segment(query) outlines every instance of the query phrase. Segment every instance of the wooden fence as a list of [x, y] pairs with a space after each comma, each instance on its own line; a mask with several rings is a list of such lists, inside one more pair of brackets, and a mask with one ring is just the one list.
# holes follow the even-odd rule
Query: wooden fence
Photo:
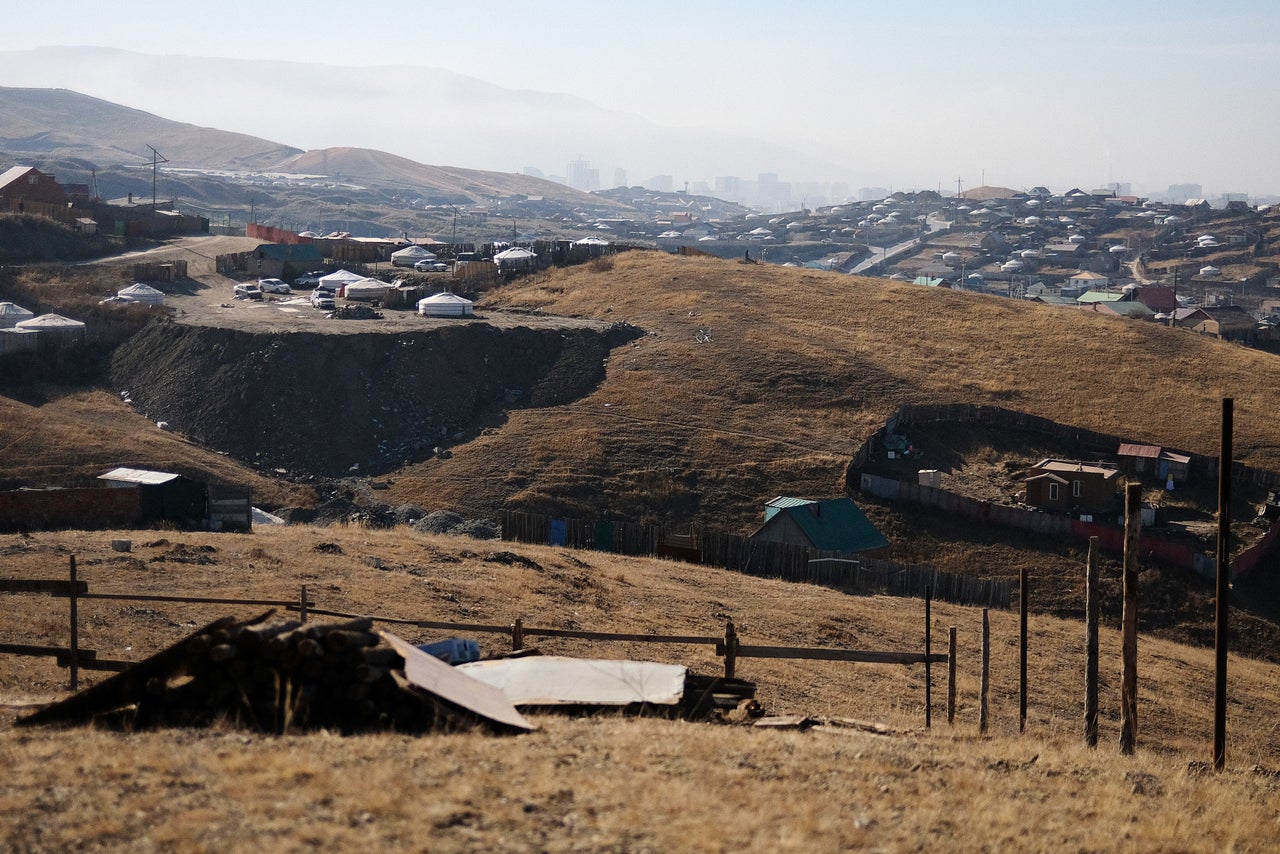
[[525, 625], [522, 617], [509, 624], [465, 623], [392, 617], [384, 615], [360, 614], [318, 608], [302, 584], [297, 599], [260, 599], [90, 592], [87, 582], [77, 577], [75, 556], [70, 556], [69, 579], [0, 579], [0, 594], [41, 594], [69, 600], [68, 646], [0, 643], [0, 654], [53, 657], [59, 666], [70, 668], [72, 691], [77, 689], [79, 669], [122, 672], [137, 662], [98, 658], [96, 651], [79, 646], [79, 603], [88, 600], [136, 601], [276, 607], [297, 612], [304, 623], [310, 614], [350, 619], [367, 618], [377, 622], [461, 633], [508, 635], [513, 651], [525, 649], [528, 637], [580, 639], [589, 641], [713, 646], [717, 656], [723, 658], [725, 679], [736, 678], [736, 661], [742, 658], [776, 658], [800, 660], [822, 660], [880, 664], [925, 665], [926, 726], [930, 725], [932, 680], [930, 664], [948, 663], [948, 717], [954, 718], [954, 644], [946, 654], [932, 652], [929, 629], [931, 593], [925, 589], [923, 651], [860, 650], [828, 647], [799, 647], [743, 644], [734, 624], [727, 621], [724, 636], [593, 631]]
[[1009, 581], [986, 580], [927, 567], [759, 540], [738, 535], [703, 531], [675, 534], [659, 526], [607, 520], [556, 519], [545, 515], [504, 511], [501, 522], [503, 540], [599, 550], [632, 556], [672, 557], [752, 575], [827, 586], [852, 592], [921, 598], [930, 587], [935, 598], [957, 604], [1009, 608], [1012, 585]]

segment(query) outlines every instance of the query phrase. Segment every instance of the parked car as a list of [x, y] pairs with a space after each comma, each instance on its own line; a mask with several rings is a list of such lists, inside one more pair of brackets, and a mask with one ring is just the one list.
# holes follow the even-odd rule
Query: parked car
[[454, 268], [455, 272], [463, 268], [469, 264], [478, 262], [480, 259], [479, 254], [474, 252], [460, 252], [456, 257], [454, 264]]
[[263, 294], [262, 289], [255, 283], [242, 283], [234, 286], [233, 290], [234, 298], [246, 300], [263, 300]]
[[292, 289], [288, 284], [277, 278], [265, 278], [258, 281], [259, 286], [264, 293], [285, 294], [292, 294]]
[[420, 272], [444, 272], [449, 269], [448, 264], [438, 260], [425, 259], [419, 261], [414, 264], [414, 270]]
[[316, 289], [310, 296], [311, 305], [316, 308], [322, 310], [331, 310], [336, 309], [336, 302], [331, 292], [321, 289]]
[[294, 286], [305, 288], [314, 288], [326, 273], [323, 271], [312, 271], [296, 278], [294, 282]]

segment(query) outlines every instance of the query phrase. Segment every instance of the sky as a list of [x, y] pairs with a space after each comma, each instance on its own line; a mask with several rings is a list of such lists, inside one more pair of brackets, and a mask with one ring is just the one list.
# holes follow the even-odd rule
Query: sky
[[[6, 9], [0, 52], [47, 46], [105, 46], [147, 53], [366, 66], [398, 65], [442, 68], [507, 88], [568, 94], [672, 128], [707, 128], [784, 145], [833, 166], [840, 175], [894, 189], [954, 189], [958, 182], [1023, 188], [1043, 184], [1055, 189], [1126, 181], [1136, 193], [1159, 193], [1175, 182], [1202, 184], [1205, 193], [1280, 194], [1272, 147], [1280, 133], [1280, 87], [1273, 82], [1280, 45], [1280, 4], [1272, 0], [1005, 2], [814, 0], [585, 3], [571, 0], [436, 2], [241, 2], [201, 4], [123, 0], [108, 5], [49, 1]], [[256, 134], [251, 108], [244, 111], [243, 126], [222, 128]], [[608, 151], [576, 152], [604, 165]], [[349, 145], [335, 138], [307, 144]], [[781, 174], [783, 180], [822, 177]], [[246, 95], [232, 84], [228, 97]]]

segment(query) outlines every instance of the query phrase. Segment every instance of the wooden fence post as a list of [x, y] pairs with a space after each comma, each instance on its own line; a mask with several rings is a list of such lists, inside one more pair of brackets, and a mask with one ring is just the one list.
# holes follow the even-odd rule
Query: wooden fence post
[[1125, 511], [1125, 531], [1123, 565], [1122, 661], [1121, 736], [1120, 743], [1122, 755], [1131, 755], [1135, 752], [1137, 735], [1137, 646], [1138, 564], [1141, 500], [1141, 483], [1129, 483], [1126, 488]]
[[513, 623], [511, 628], [512, 646], [513, 651], [517, 651], [524, 648], [524, 630], [522, 618], [517, 617]]
[[1099, 537], [1090, 537], [1086, 573], [1086, 670], [1084, 735], [1086, 744], [1096, 748], [1098, 737], [1099, 641], [1098, 637], [1099, 603], [1100, 594], [1098, 574], [1099, 570]]
[[925, 590], [925, 694], [925, 720], [926, 728], [931, 728], [931, 705], [932, 687], [931, 664], [931, 607], [932, 585], [926, 585]]
[[69, 561], [69, 573], [70, 587], [69, 596], [70, 650], [71, 654], [70, 671], [70, 690], [78, 691], [79, 652], [78, 635], [78, 609], [76, 556], [72, 554]]
[[308, 606], [307, 595], [307, 586], [302, 583], [300, 590], [299, 615], [299, 619], [301, 623], [306, 623], [307, 619], [307, 610]]
[[956, 705], [956, 676], [957, 628], [952, 625], [949, 629], [948, 654], [948, 677], [947, 700], [947, 717], [949, 725], [953, 725]]
[[726, 625], [724, 640], [725, 668], [725, 679], [735, 678], [737, 649], [739, 641], [733, 621], [728, 621]]
[[1019, 579], [1020, 619], [1020, 663], [1019, 686], [1019, 733], [1025, 732], [1027, 712], [1028, 673], [1028, 568], [1024, 565], [1020, 568]]
[[1221, 445], [1219, 460], [1219, 492], [1215, 621], [1215, 666], [1214, 725], [1212, 759], [1214, 769], [1219, 772], [1225, 768], [1226, 735], [1229, 597], [1230, 585], [1230, 501], [1233, 425], [1233, 398], [1224, 398], [1222, 402]]
[[990, 671], [990, 642], [989, 609], [984, 608], [982, 612], [982, 641], [979, 722], [979, 734], [986, 734], [988, 729], [988, 723]]

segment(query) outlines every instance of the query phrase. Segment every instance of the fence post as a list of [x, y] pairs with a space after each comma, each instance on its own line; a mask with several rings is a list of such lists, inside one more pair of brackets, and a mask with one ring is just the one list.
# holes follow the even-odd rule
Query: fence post
[[70, 649], [71, 654], [70, 671], [70, 690], [74, 691], [78, 690], [79, 651], [78, 638], [78, 609], [76, 556], [72, 554], [69, 561], [69, 574], [70, 586], [69, 597]]
[[300, 590], [299, 614], [300, 622], [305, 624], [307, 620], [307, 588], [306, 584], [302, 584]]
[[1122, 754], [1131, 755], [1135, 752], [1137, 735], [1137, 656], [1138, 556], [1141, 515], [1141, 483], [1129, 483], [1126, 488], [1123, 570], [1122, 643], [1121, 730], [1120, 746]]
[[735, 627], [732, 621], [727, 621], [726, 626], [724, 640], [725, 668], [725, 679], [731, 679], [735, 677], [736, 665], [736, 656], [738, 644], [738, 638]]
[[984, 608], [982, 612], [982, 641], [979, 722], [979, 733], [985, 735], [988, 729], [990, 653], [989, 609]]
[[1230, 502], [1233, 426], [1233, 398], [1224, 398], [1222, 402], [1221, 443], [1219, 466], [1219, 483], [1218, 536], [1216, 554], [1215, 660], [1214, 725], [1212, 760], [1215, 771], [1224, 770], [1226, 755], [1227, 669], [1230, 574]]
[[925, 718], [926, 728], [931, 728], [931, 701], [932, 689], [931, 666], [931, 607], [932, 585], [926, 585], [925, 590], [925, 652], [926, 656], [925, 663]]
[[947, 700], [947, 710], [948, 724], [953, 726], [956, 706], [956, 677], [957, 629], [953, 625], [949, 629], [948, 652], [948, 677]]
[[1085, 726], [1084, 733], [1086, 745], [1096, 748], [1098, 737], [1099, 641], [1098, 636], [1099, 608], [1099, 538], [1094, 536], [1089, 538], [1089, 547], [1086, 572], [1086, 663]]
[[512, 646], [513, 651], [517, 651], [524, 648], [524, 630], [522, 618], [517, 617], [513, 623], [511, 628]]
[[1025, 732], [1027, 713], [1028, 675], [1028, 571], [1025, 564], [1020, 568], [1019, 583], [1020, 607], [1020, 657], [1019, 700], [1020, 704], [1019, 733]]

